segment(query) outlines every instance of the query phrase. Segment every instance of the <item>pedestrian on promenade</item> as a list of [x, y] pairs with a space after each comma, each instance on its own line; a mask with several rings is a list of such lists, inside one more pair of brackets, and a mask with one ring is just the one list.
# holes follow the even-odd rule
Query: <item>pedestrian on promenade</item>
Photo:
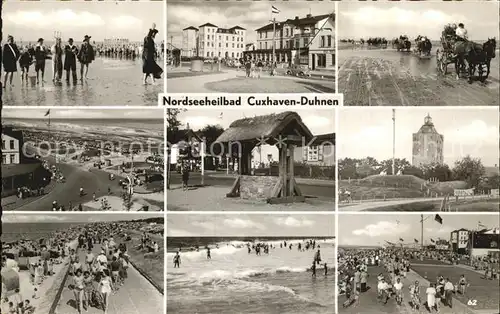
[[72, 73], [73, 83], [75, 84], [77, 80], [76, 67], [76, 57], [78, 54], [78, 49], [73, 43], [73, 39], [69, 37], [68, 43], [69, 44], [65, 46], [64, 50], [65, 54], [64, 63], [64, 69], [66, 72], [66, 82], [69, 83], [70, 79], [70, 72]]
[[187, 164], [183, 164], [182, 171], [182, 185], [183, 191], [187, 191], [189, 189], [188, 185], [189, 177], [189, 168]]
[[[78, 60], [79, 61], [81, 65], [80, 74], [80, 80], [87, 79], [88, 74], [89, 66], [90, 63], [95, 60], [95, 55], [94, 48], [90, 44], [90, 40], [91, 36], [85, 35], [84, 38], [83, 42], [77, 56]], [[85, 71], [85, 76], [84, 73], [84, 69]]]
[[83, 306], [84, 290], [84, 278], [83, 273], [81, 268], [79, 268], [74, 272], [72, 287], [78, 312], [80, 314], [82, 313]]
[[7, 38], [7, 42], [3, 48], [3, 58], [2, 62], [5, 74], [4, 77], [4, 83], [3, 87], [6, 88], [8, 81], [11, 87], [13, 85], [13, 76], [14, 72], [17, 72], [17, 62], [20, 56], [20, 52], [17, 46], [14, 41], [14, 37], [10, 35]]
[[51, 47], [52, 58], [53, 78], [53, 82], [58, 83], [59, 83], [62, 77], [63, 68], [63, 64], [62, 57], [63, 51], [61, 45], [61, 38], [57, 37], [56, 37], [55, 41], [56, 40], [55, 44]]
[[103, 297], [103, 300], [104, 314], [107, 314], [109, 303], [109, 299], [110, 295], [114, 289], [113, 290], [113, 285], [111, 277], [110, 279], [110, 274], [108, 269], [103, 269], [103, 275], [99, 283], [100, 291]]
[[154, 39], [158, 31], [155, 24], [153, 24], [153, 28], [149, 29], [147, 36], [144, 38], [142, 58], [143, 62], [143, 84], [146, 85], [147, 83], [147, 78], [152, 75], [153, 85], [156, 79], [160, 79], [163, 71], [159, 65], [155, 62], [156, 56], [156, 50], [155, 46]]

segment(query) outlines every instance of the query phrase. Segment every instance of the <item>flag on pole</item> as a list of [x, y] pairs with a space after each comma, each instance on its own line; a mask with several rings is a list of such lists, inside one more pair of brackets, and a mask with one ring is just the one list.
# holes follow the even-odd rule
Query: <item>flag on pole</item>
[[219, 116], [219, 119], [222, 119], [223, 117], [223, 112], [221, 112]]
[[399, 241], [404, 242], [404, 239], [400, 238], [399, 237]]
[[46, 116], [50, 115], [50, 109], [48, 109], [44, 116]]
[[434, 239], [430, 239], [431, 242], [434, 243], [435, 243], [435, 240]]
[[416, 239], [414, 239], [415, 243], [419, 243], [420, 242]]
[[443, 220], [441, 216], [437, 214], [435, 216], [435, 221], [439, 223], [440, 224], [444, 223], [443, 222]]
[[478, 227], [481, 228], [485, 229], [488, 227], [486, 226], [485, 225], [480, 222], [482, 221], [478, 221]]
[[279, 14], [280, 12], [280, 11], [277, 7], [273, 6], [272, 7], [272, 13], [275, 14]]

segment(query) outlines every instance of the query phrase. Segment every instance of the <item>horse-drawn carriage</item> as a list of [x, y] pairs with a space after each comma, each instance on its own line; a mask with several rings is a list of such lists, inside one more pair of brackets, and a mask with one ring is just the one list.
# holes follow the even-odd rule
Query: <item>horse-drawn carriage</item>
[[429, 58], [431, 57], [432, 45], [431, 41], [425, 36], [421, 36], [419, 35], [415, 40], [416, 47], [414, 51], [420, 58]]
[[442, 33], [441, 40], [441, 47], [436, 51], [437, 69], [442, 74], [447, 74], [448, 70], [448, 64], [454, 63], [458, 80], [460, 73], [466, 73], [470, 84], [472, 82], [474, 74], [477, 68], [479, 76], [479, 81], [484, 82], [488, 77], [490, 73], [490, 69], [491, 59], [495, 58], [496, 54], [496, 38], [489, 38], [485, 43], [481, 44], [466, 40], [457, 40], [455, 33], [456, 26], [452, 25], [447, 25]]
[[408, 38], [407, 36], [399, 36], [401, 37], [397, 38], [393, 41], [393, 48], [394, 46], [397, 50], [398, 51], [405, 51], [410, 52], [411, 48], [411, 42]]

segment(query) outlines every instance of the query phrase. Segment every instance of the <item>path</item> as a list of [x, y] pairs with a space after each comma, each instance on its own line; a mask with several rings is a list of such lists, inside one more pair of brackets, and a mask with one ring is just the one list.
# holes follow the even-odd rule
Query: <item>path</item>
[[382, 207], [392, 206], [406, 204], [418, 203], [432, 201], [436, 201], [436, 198], [419, 198], [417, 199], [402, 199], [396, 200], [376, 201], [363, 203], [353, 204], [352, 205], [348, 204], [343, 204], [339, 205], [339, 210], [346, 211], [365, 211], [374, 209]]
[[[108, 314], [133, 314], [156, 313], [164, 313], [164, 304], [163, 295], [134, 268], [131, 264], [128, 270], [128, 277], [125, 282], [115, 294], [110, 296]], [[57, 309], [57, 314], [68, 314], [77, 313], [75, 305], [73, 292], [66, 287], [72, 282], [69, 276], [58, 304]], [[91, 307], [88, 312], [90, 314], [102, 314], [103, 310]], [[79, 255], [81, 261], [85, 261], [86, 250], [80, 250]], [[97, 243], [93, 250], [96, 256], [100, 251], [100, 245]]]

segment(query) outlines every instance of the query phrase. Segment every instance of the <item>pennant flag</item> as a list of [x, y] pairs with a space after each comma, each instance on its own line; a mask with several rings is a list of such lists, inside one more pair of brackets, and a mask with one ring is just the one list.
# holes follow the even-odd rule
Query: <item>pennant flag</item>
[[50, 115], [50, 109], [48, 109], [44, 116], [46, 116]]
[[435, 240], [434, 239], [430, 239], [431, 242], [434, 243], [435, 243]]
[[444, 223], [443, 222], [443, 220], [441, 216], [437, 214], [435, 216], [435, 221], [439, 223], [440, 224]]
[[396, 244], [388, 241], [385, 241], [386, 243], [392, 246], [393, 246], [395, 245]]
[[221, 112], [219, 116], [219, 119], [222, 119], [223, 117], [223, 112]]
[[272, 6], [272, 12], [273, 14], [277, 14], [280, 13], [280, 10], [274, 6]]
[[399, 241], [403, 242], [404, 240], [405, 239], [399, 238]]
[[486, 229], [488, 227], [486, 226], [479, 221], [478, 220], [478, 225], [481, 229], [482, 228]]
[[416, 239], [414, 239], [415, 243], [419, 243], [420, 242]]

